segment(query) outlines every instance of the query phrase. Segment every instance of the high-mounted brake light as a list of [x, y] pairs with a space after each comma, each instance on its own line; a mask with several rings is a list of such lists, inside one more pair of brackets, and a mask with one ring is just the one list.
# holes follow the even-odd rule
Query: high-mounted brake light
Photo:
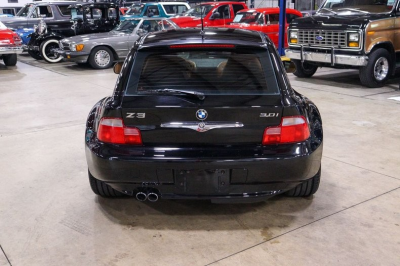
[[109, 143], [118, 144], [142, 145], [141, 133], [139, 129], [134, 127], [126, 127], [123, 122], [122, 118], [102, 118], [100, 122], [99, 127], [97, 133], [97, 138], [101, 141]]
[[235, 45], [225, 44], [187, 44], [183, 45], [171, 45], [170, 48], [173, 49], [197, 48], [235, 48]]
[[283, 117], [280, 125], [275, 127], [267, 127], [264, 132], [262, 143], [264, 145], [276, 144], [289, 143], [300, 142], [305, 140], [309, 138], [310, 134], [308, 125], [305, 118], [302, 116], [293, 116], [291, 117]]

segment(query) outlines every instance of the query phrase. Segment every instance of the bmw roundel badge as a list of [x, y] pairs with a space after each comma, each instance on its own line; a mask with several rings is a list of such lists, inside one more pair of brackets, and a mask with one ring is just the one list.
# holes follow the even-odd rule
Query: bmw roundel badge
[[207, 111], [203, 109], [199, 109], [196, 113], [196, 115], [197, 119], [201, 120], [205, 120], [206, 119], [208, 115]]
[[324, 39], [323, 36], [319, 36], [321, 35], [317, 36], [316, 35], [316, 40], [321, 41]]

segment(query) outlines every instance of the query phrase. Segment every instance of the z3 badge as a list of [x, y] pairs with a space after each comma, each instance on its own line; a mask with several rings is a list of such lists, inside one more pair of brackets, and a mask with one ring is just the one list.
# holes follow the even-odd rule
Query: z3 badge
[[126, 119], [127, 118], [145, 118], [145, 113], [127, 113]]

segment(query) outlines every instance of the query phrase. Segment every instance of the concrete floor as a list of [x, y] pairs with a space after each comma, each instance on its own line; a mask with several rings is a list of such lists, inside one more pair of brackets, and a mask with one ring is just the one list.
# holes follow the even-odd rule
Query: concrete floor
[[320, 69], [312, 79], [302, 80], [290, 75], [292, 85], [315, 102], [322, 113], [324, 128], [324, 151], [322, 164], [322, 179], [319, 191], [311, 198], [298, 199], [279, 196], [263, 203], [244, 205], [216, 205], [200, 201], [182, 201], [162, 200], [155, 203], [142, 203], [132, 199], [105, 199], [95, 196], [89, 187], [84, 150], [84, 124], [89, 110], [101, 98], [111, 94], [117, 76], [110, 70], [94, 70], [69, 63], [50, 65], [22, 55], [16, 67], [7, 68], [0, 64], [0, 175], [1, 179], [0, 208], [0, 244], [4, 252], [0, 250], [0, 265], [15, 265], [275, 265], [400, 265], [400, 102], [387, 98], [399, 96], [398, 79], [379, 89], [361, 88], [356, 71]]

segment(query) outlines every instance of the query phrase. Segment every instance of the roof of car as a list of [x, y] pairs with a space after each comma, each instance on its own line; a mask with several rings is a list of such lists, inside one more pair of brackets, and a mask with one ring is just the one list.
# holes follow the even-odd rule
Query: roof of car
[[47, 1], [45, 2], [32, 2], [27, 4], [41, 5], [54, 4], [73, 4], [78, 2], [74, 1]]
[[229, 44], [237, 44], [255, 46], [260, 46], [260, 43], [267, 44], [271, 43], [269, 39], [265, 38], [264, 34], [257, 32], [239, 29], [215, 28], [207, 28], [202, 31], [198, 28], [185, 28], [183, 29], [177, 29], [164, 32], [158, 32], [152, 33], [143, 38], [141, 42], [142, 45], [147, 47], [154, 46], [180, 44], [195, 44], [193, 43], [212, 44], [222, 43]]
[[[252, 8], [250, 9], [246, 9], [240, 10], [237, 12], [252, 12], [269, 13], [279, 13], [280, 8]], [[297, 10], [289, 8], [286, 8], [286, 13], [294, 13], [298, 14], [301, 13]]]
[[196, 4], [199, 5], [217, 5], [232, 4], [244, 4], [243, 2], [231, 1], [218, 1], [216, 2], [207, 2]]

